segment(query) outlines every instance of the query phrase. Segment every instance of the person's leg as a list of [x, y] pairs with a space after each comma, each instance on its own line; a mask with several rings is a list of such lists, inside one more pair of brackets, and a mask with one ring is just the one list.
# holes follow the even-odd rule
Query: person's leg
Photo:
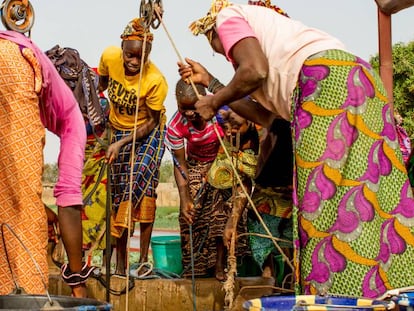
[[[82, 249], [82, 234], [81, 211], [81, 206], [59, 207], [58, 208], [58, 215], [59, 227], [68, 258], [68, 264], [69, 268], [72, 273], [78, 273], [82, 271], [83, 265], [82, 258], [83, 260]], [[83, 283], [72, 287], [72, 292], [75, 297], [87, 297], [86, 285]]]
[[222, 238], [216, 238], [217, 257], [216, 261], [215, 272], [215, 276], [218, 281], [224, 281], [226, 278], [225, 270], [226, 264], [226, 249], [223, 242]]
[[[109, 266], [109, 273], [111, 274], [112, 272], [111, 265], [112, 267], [111, 262], [112, 256], [115, 245], [111, 243], [111, 244], [108, 251], [108, 249], [104, 249], [102, 252], [102, 262], [101, 273], [106, 274], [107, 272], [107, 268], [105, 267]], [[109, 261], [109, 265], [107, 265], [107, 261]]]
[[148, 256], [150, 244], [151, 237], [152, 235], [153, 223], [140, 223], [140, 253], [139, 264], [140, 264], [136, 272], [138, 276], [143, 276], [149, 273], [149, 269], [147, 265], [145, 265], [148, 261]]
[[126, 273], [126, 257], [127, 239], [128, 231], [124, 229], [123, 235], [122, 233], [121, 237], [116, 240], [116, 267], [115, 274], [121, 275], [125, 275]]
[[139, 261], [140, 263], [144, 263], [148, 261], [148, 255], [150, 243], [153, 227], [153, 223], [140, 223], [140, 257]]

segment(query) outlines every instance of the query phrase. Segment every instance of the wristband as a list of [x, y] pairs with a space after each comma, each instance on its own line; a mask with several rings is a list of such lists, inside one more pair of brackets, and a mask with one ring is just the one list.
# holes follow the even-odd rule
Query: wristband
[[210, 82], [207, 88], [209, 92], [213, 93], [214, 94], [220, 89], [225, 86], [216, 78], [213, 78]]

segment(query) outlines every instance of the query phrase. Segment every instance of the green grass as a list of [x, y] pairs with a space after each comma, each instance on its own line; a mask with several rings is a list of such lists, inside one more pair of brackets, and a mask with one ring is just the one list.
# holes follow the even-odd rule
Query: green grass
[[[162, 229], [175, 230], [179, 230], [178, 215], [179, 217], [179, 207], [157, 207], [156, 213], [156, 217], [154, 225], [154, 229]], [[50, 205], [52, 206], [48, 206], [56, 213], [57, 213], [57, 207], [54, 205]], [[137, 224], [136, 227], [139, 227], [139, 224]]]
[[178, 220], [179, 212], [179, 207], [157, 207], [156, 214], [156, 216], [154, 226], [155, 229], [162, 229], [179, 230], [179, 224]]

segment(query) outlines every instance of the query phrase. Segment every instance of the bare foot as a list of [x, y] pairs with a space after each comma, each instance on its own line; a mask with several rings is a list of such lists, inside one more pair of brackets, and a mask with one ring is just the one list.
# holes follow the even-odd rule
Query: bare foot
[[215, 276], [218, 281], [222, 282], [226, 280], [227, 278], [227, 276], [224, 267], [220, 264], [216, 264], [215, 272]]
[[153, 268], [151, 264], [145, 263], [141, 263], [139, 267], [137, 268], [136, 273], [138, 277], [141, 277], [146, 276], [150, 274], [152, 274], [152, 268]]
[[115, 274], [117, 275], [124, 276], [126, 275], [125, 269], [118, 268], [115, 270]]
[[271, 268], [269, 266], [265, 266], [267, 267], [264, 267], [262, 274], [262, 277], [265, 278], [271, 278], [273, 276], [272, 273]]

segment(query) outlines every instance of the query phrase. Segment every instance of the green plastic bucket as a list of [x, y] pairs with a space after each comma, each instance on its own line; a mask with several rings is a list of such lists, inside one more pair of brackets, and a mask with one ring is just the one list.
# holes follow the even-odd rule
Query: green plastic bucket
[[159, 236], [151, 238], [151, 246], [153, 257], [154, 263], [154, 267], [157, 269], [163, 270], [177, 274], [181, 274], [183, 269], [182, 264], [181, 243], [180, 236], [175, 235], [173, 236]]

